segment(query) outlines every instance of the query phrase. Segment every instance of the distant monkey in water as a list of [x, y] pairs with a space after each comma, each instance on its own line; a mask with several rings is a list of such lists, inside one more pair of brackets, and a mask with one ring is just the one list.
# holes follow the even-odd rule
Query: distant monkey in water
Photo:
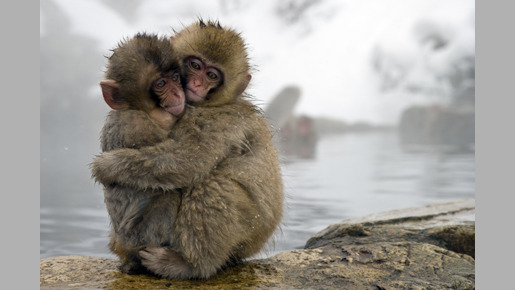
[[[281, 174], [268, 123], [259, 109], [245, 98], [243, 94], [251, 78], [245, 43], [239, 34], [231, 29], [221, 27], [219, 23], [198, 21], [178, 33], [172, 40], [173, 49], [178, 54], [185, 82], [184, 86], [187, 99], [191, 104], [187, 106], [184, 114], [173, 126], [169, 139], [156, 145], [135, 149], [121, 149], [105, 152], [96, 158], [92, 164], [93, 176], [104, 185], [122, 185], [150, 191], [155, 190], [180, 191], [180, 200], [174, 220], [174, 228], [169, 232], [161, 232], [163, 239], [160, 244], [150, 243], [138, 253], [141, 263], [145, 268], [161, 277], [188, 279], [194, 278], [205, 279], [214, 275], [222, 268], [258, 253], [277, 228], [281, 219], [284, 198]], [[147, 214], [157, 216], [161, 215], [147, 210]]]
[[[103, 152], [121, 148], [138, 148], [155, 144], [168, 139], [171, 126], [183, 113], [185, 106], [185, 96], [181, 84], [180, 69], [177, 57], [173, 51], [168, 38], [161, 38], [155, 35], [141, 33], [119, 43], [109, 58], [105, 75], [106, 79], [100, 82], [104, 100], [113, 110], [109, 113], [101, 133], [101, 147]], [[173, 223], [180, 197], [177, 191], [166, 192], [158, 190], [150, 190], [118, 184], [109, 184], [104, 187], [105, 204], [109, 214], [111, 223], [110, 248], [122, 261], [121, 270], [127, 273], [135, 273], [145, 271], [141, 266], [138, 252], [144, 245], [155, 244], [158, 239], [160, 231], [168, 232], [172, 231]], [[170, 223], [163, 223], [164, 218], [172, 219]], [[166, 199], [166, 207], [161, 204], [162, 198]], [[160, 211], [159, 220], [155, 220], [157, 216], [154, 212]], [[153, 212], [151, 215], [147, 214], [149, 210]]]

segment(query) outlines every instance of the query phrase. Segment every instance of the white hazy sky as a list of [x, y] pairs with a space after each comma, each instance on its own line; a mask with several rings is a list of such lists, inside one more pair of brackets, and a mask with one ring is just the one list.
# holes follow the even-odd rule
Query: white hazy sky
[[[371, 53], [376, 45], [394, 55], [405, 58], [407, 62], [416, 62], [423, 58], [423, 53], [416, 45], [413, 27], [423, 19], [440, 24], [454, 39], [466, 35], [463, 46], [474, 49], [474, 18], [475, 2], [471, 0], [328, 0], [322, 1], [307, 12], [303, 21], [289, 27], [274, 11], [277, 1], [270, 0], [252, 1], [232, 1], [232, 8], [224, 12], [216, 1], [186, 0], [145, 0], [138, 11], [137, 21], [130, 23], [99, 0], [54, 0], [70, 17], [72, 31], [96, 38], [100, 42], [99, 52], [106, 54], [122, 37], [131, 36], [140, 30], [170, 35], [173, 28], [179, 29], [195, 20], [199, 15], [205, 19], [218, 19], [224, 25], [232, 27], [241, 32], [248, 43], [251, 61], [256, 67], [249, 91], [263, 107], [286, 85], [298, 85], [302, 90], [301, 100], [296, 107], [296, 113], [314, 116], [325, 116], [350, 121], [367, 121], [377, 123], [396, 123], [401, 110], [410, 104], [425, 101], [424, 97], [410, 96], [400, 92], [383, 94], [378, 91], [378, 83], [371, 67]], [[41, 32], [44, 33], [45, 16], [41, 14]], [[439, 64], [445, 66], [445, 57]]]

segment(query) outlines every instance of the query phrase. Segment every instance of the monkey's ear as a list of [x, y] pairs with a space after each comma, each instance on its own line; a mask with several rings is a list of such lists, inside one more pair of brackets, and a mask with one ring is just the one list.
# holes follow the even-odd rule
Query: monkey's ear
[[247, 74], [246, 76], [238, 88], [237, 93], [237, 95], [240, 95], [244, 92], [248, 85], [252, 77], [251, 74]]
[[172, 46], [175, 40], [175, 36], [170, 36], [170, 43]]
[[116, 81], [112, 80], [104, 80], [100, 82], [100, 84], [103, 96], [105, 101], [108, 105], [110, 107], [114, 110], [118, 110], [125, 109], [127, 104], [126, 103], [122, 98], [120, 94], [120, 90], [119, 85]]

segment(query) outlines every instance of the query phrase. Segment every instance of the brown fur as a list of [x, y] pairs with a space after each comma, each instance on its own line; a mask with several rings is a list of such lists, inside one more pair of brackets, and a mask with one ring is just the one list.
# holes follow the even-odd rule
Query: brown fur
[[[198, 22], [177, 35], [174, 47], [184, 56], [195, 54], [203, 58], [214, 57], [220, 64], [219, 69], [225, 74], [225, 83], [209, 98], [210, 102], [187, 107], [184, 116], [176, 122], [170, 134], [170, 139], [156, 145], [138, 149], [123, 149], [106, 152], [96, 158], [92, 164], [92, 172], [97, 180], [105, 185], [116, 184], [148, 191], [162, 190], [169, 191], [180, 189], [181, 196], [174, 222], [168, 233], [170, 237], [169, 245], [162, 246], [150, 244], [140, 252], [141, 263], [150, 271], [162, 277], [187, 279], [196, 278], [204, 279], [212, 276], [225, 266], [256, 254], [260, 251], [276, 229], [282, 217], [283, 193], [281, 174], [269, 126], [261, 111], [238, 93], [242, 84], [231, 84], [242, 71], [245, 78], [249, 68], [244, 44], [240, 37], [231, 30], [220, 28], [218, 24]], [[164, 214], [146, 210], [157, 222]], [[212, 54], [203, 55], [205, 46], [218, 50]], [[188, 46], [175, 46], [183, 37], [187, 39]], [[189, 33], [195, 33], [199, 38], [190, 38]], [[211, 37], [201, 37], [205, 32]]]
[[[102, 87], [106, 102], [116, 108], [109, 113], [101, 133], [100, 142], [103, 153], [120, 148], [139, 148], [156, 144], [168, 139], [169, 132], [157, 124], [150, 114], [158, 108], [159, 98], [151, 93], [151, 83], [165, 74], [179, 68], [177, 60], [166, 38], [159, 38], [155, 35], [139, 34], [132, 38], [121, 42], [108, 60], [106, 75], [109, 85]], [[138, 252], [146, 246], [151, 245], [160, 246], [164, 244], [168, 244], [169, 238], [162, 238], [158, 233], [171, 233], [181, 194], [177, 191], [149, 190], [117, 184], [105, 184], [104, 189], [104, 200], [110, 217], [111, 229], [109, 246], [111, 251], [119, 257], [122, 263], [120, 268], [123, 273], [138, 273], [147, 271], [141, 265]], [[157, 215], [148, 215], [146, 211], [151, 211]], [[172, 121], [176, 120], [167, 113]], [[167, 218], [170, 222], [164, 222]], [[154, 219], [159, 216], [159, 220]]]
[[[169, 244], [171, 240], [169, 236], [173, 231], [175, 217], [177, 213], [181, 195], [178, 190], [167, 191], [152, 189], [147, 189], [119, 184], [105, 184], [104, 189], [104, 200], [110, 217], [111, 225], [110, 241], [109, 246], [111, 251], [119, 257], [122, 263], [120, 269], [123, 273], [141, 273], [147, 270], [142, 266], [138, 252], [148, 245], [158, 246]], [[146, 113], [136, 110], [124, 110], [120, 111], [111, 111], [107, 118], [101, 134], [101, 141], [102, 151], [107, 152], [119, 148], [139, 148], [167, 140], [169, 132], [156, 125]]]
[[126, 39], [120, 42], [108, 59], [107, 70], [105, 74], [106, 79], [116, 82], [119, 88], [119, 101], [124, 103], [124, 107], [128, 109], [141, 110], [149, 114], [160, 101], [156, 95], [149, 95], [152, 82], [167, 72], [180, 70], [177, 56], [171, 47], [168, 39], [154, 35], [142, 33], [138, 33], [134, 37]]
[[208, 100], [198, 105], [207, 106], [216, 106], [225, 105], [235, 100], [244, 91], [241, 85], [245, 83], [246, 88], [246, 79], [249, 73], [250, 66], [249, 66], [246, 46], [240, 34], [229, 28], [222, 28], [219, 23], [211, 22], [206, 23], [199, 21], [185, 28], [174, 37], [173, 44], [174, 48], [177, 52], [184, 72], [185, 65], [183, 61], [187, 56], [194, 56], [199, 58], [208, 60], [222, 71], [224, 75], [224, 82], [222, 86], [218, 88], [208, 95]]

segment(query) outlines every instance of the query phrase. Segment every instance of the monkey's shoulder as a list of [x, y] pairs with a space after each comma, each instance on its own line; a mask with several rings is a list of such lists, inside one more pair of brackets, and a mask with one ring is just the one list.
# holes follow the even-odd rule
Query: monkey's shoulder
[[215, 107], [188, 107], [187, 111], [183, 119], [199, 124], [212, 124], [215, 122], [219, 124], [224, 124], [228, 126], [233, 125], [237, 125], [243, 128], [248, 125], [252, 125], [257, 123], [261, 123], [265, 121], [263, 114], [257, 107], [249, 103], [240, 103], [233, 103]]
[[251, 104], [244, 104], [234, 103], [216, 107], [200, 107], [188, 108], [185, 115], [175, 124], [171, 134], [172, 139], [180, 140], [187, 136], [196, 140], [201, 140], [205, 143], [219, 144], [223, 141], [226, 146], [237, 148], [254, 148], [250, 151], [258, 152], [261, 147], [266, 146], [272, 142], [272, 135], [268, 122], [260, 110]]
[[120, 148], [140, 148], [140, 147], [152, 145], [165, 140], [168, 136], [169, 132], [163, 129], [153, 122], [147, 114], [138, 110], [113, 110], [108, 115], [102, 129], [100, 138], [102, 150], [107, 151]]
[[106, 118], [106, 124], [110, 126], [124, 126], [140, 124], [145, 124], [149, 125], [153, 123], [150, 118], [148, 114], [140, 110], [111, 110], [108, 114]]

